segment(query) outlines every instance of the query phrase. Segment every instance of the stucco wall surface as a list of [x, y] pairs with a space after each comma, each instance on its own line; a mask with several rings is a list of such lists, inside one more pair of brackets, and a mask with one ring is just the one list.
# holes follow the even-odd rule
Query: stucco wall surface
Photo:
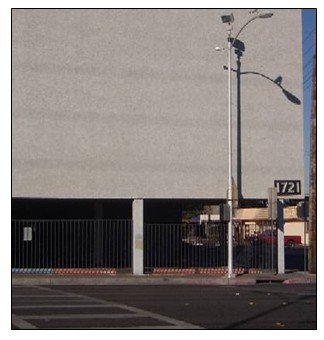
[[[227, 27], [220, 21], [220, 15], [231, 11], [235, 17], [233, 36], [251, 17], [249, 10], [201, 9], [120, 10], [112, 9], [14, 9], [12, 13], [12, 191], [14, 197], [99, 198], [221, 198], [226, 196], [228, 167], [227, 130], [227, 58], [226, 51], [216, 53], [215, 46], [227, 46]], [[233, 156], [233, 174], [242, 191], [243, 197], [250, 198], [266, 197], [268, 187], [272, 186], [275, 179], [303, 179], [302, 55], [301, 26], [301, 10], [276, 9], [271, 19], [255, 20], [245, 27], [239, 37], [245, 47], [239, 60], [233, 50], [232, 58]]]

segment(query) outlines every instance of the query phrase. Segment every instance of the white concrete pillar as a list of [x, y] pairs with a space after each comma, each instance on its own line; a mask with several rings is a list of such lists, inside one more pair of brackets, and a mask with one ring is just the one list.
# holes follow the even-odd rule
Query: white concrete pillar
[[143, 250], [143, 245], [144, 223], [144, 208], [143, 199], [133, 199], [132, 209], [133, 229], [133, 243], [132, 241], [133, 249], [133, 275], [143, 275], [144, 271]]
[[283, 203], [279, 200], [278, 199], [277, 218], [277, 273], [280, 274], [284, 274], [285, 272], [285, 259], [284, 238], [284, 207]]

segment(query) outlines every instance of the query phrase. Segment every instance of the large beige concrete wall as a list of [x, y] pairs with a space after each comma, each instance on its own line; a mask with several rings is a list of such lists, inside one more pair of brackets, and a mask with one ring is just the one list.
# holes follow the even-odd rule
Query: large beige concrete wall
[[[226, 45], [226, 27], [221, 23], [220, 15], [228, 11], [219, 9], [197, 10], [92, 10], [14, 9], [12, 15], [12, 190], [13, 197], [101, 198], [225, 198], [227, 186], [227, 73], [223, 67], [227, 62], [226, 53], [216, 53], [215, 45]], [[268, 187], [272, 186], [274, 179], [303, 179], [303, 132], [302, 105], [297, 103], [302, 97], [301, 10], [278, 10], [270, 20], [254, 20], [239, 36], [246, 46], [241, 62], [240, 94], [242, 191], [244, 197], [266, 197]], [[252, 16], [247, 9], [232, 10], [235, 16], [234, 33]], [[236, 141], [237, 84], [233, 71], [233, 136]], [[286, 95], [273, 80], [281, 76]], [[233, 150], [234, 170], [236, 174], [236, 142]], [[236, 69], [236, 62], [233, 56], [233, 68]]]

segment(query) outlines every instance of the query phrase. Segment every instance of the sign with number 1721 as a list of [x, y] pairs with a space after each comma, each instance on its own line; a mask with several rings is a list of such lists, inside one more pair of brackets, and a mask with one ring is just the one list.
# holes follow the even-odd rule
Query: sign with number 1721
[[299, 180], [275, 180], [274, 183], [274, 185], [277, 189], [277, 194], [278, 196], [295, 195], [301, 194], [301, 181]]

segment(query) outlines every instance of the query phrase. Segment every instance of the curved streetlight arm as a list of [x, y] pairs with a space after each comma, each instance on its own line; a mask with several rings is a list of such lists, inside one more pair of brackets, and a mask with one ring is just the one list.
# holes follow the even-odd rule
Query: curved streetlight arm
[[[273, 13], [266, 13], [264, 14], [260, 14], [254, 17], [253, 17], [244, 24], [234, 38], [232, 39], [230, 48], [231, 50], [235, 42], [240, 34], [244, 29], [247, 25], [256, 19], [264, 19], [269, 18], [273, 16]], [[229, 34], [229, 38], [230, 40], [230, 36]]]

